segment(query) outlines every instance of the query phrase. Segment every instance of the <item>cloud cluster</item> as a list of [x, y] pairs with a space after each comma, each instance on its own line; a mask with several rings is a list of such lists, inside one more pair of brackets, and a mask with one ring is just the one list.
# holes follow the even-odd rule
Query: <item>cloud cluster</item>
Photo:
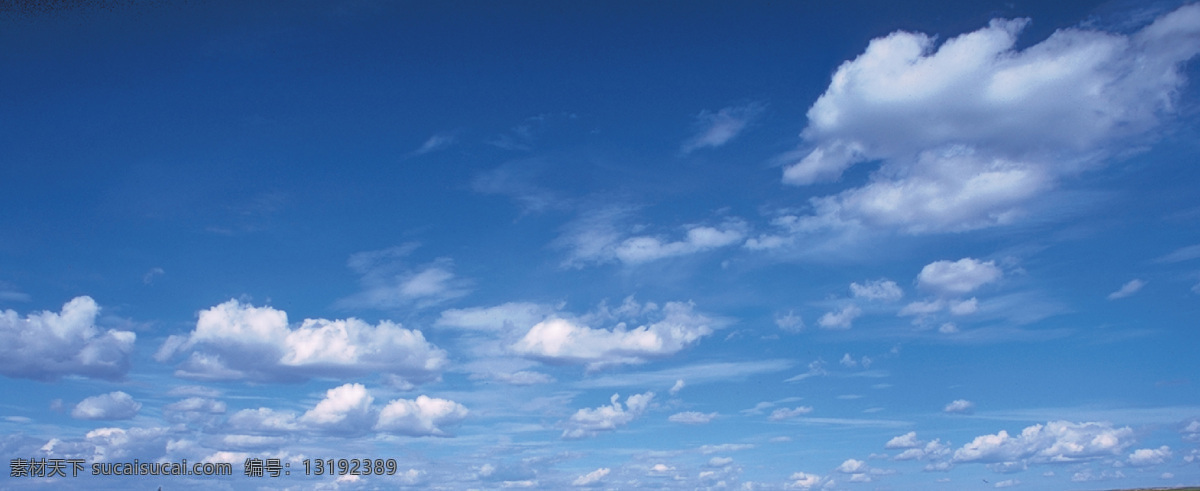
[[1011, 436], [1003, 430], [996, 434], [979, 436], [953, 453], [953, 462], [1001, 463], [1010, 462], [1036, 463], [1071, 462], [1118, 455], [1133, 443], [1133, 430], [1127, 427], [1114, 429], [1111, 424], [1094, 422], [1076, 423], [1065, 421], [1056, 421], [1027, 427], [1018, 436]]
[[600, 432], [613, 431], [618, 428], [626, 425], [643, 414], [655, 396], [654, 392], [647, 392], [642, 394], [637, 394], [627, 397], [624, 406], [619, 402], [619, 394], [614, 394], [610, 399], [610, 404], [597, 407], [580, 409], [564, 422], [565, 429], [562, 434], [563, 439], [577, 439], [596, 435]]
[[201, 312], [194, 330], [187, 336], [171, 335], [155, 356], [162, 363], [178, 354], [190, 353], [187, 359], [178, 365], [176, 374], [181, 377], [212, 380], [297, 381], [316, 376], [341, 377], [378, 373], [392, 374], [414, 383], [433, 381], [447, 362], [445, 352], [426, 341], [421, 331], [405, 329], [387, 320], [373, 326], [355, 318], [340, 320], [306, 319], [296, 327], [289, 326], [286, 312], [269, 307], [258, 307], [231, 300]]
[[697, 342], [712, 333], [716, 321], [695, 311], [692, 303], [667, 302], [658, 313], [659, 321], [629, 329], [623, 322], [611, 329], [595, 329], [564, 318], [553, 318], [537, 323], [519, 340], [511, 346], [512, 351], [525, 356], [551, 362], [585, 364], [592, 370], [611, 365], [641, 363], [653, 358], [659, 358], [673, 354]]
[[814, 214], [800, 218], [816, 225], [857, 224], [920, 233], [965, 230], [1010, 223], [1023, 214], [1022, 205], [1055, 188], [1061, 179], [1099, 165], [1123, 143], [1147, 137], [1173, 107], [1176, 90], [1186, 81], [1180, 67], [1200, 50], [1194, 39], [1200, 32], [1200, 5], [1189, 5], [1163, 16], [1131, 36], [1086, 29], [1064, 29], [1021, 51], [1014, 47], [1028, 19], [994, 20], [985, 28], [948, 39], [938, 46], [935, 36], [900, 31], [872, 40], [863, 54], [839, 66], [824, 94], [810, 108], [803, 138], [812, 148], [805, 157], [784, 169], [783, 182], [797, 186], [838, 179], [848, 167], [862, 162], [883, 161], [866, 185], [811, 200]]
[[345, 384], [326, 391], [325, 397], [313, 407], [299, 416], [289, 411], [278, 411], [268, 408], [245, 409], [231, 415], [228, 421], [229, 428], [250, 434], [278, 435], [302, 431], [342, 436], [361, 435], [371, 431], [412, 436], [449, 436], [445, 429], [464, 420], [470, 412], [467, 408], [454, 401], [420, 395], [415, 400], [399, 399], [390, 401], [380, 409], [374, 405], [375, 399], [362, 384]]
[[128, 372], [136, 335], [130, 331], [110, 330], [102, 331], [94, 325], [100, 308], [92, 298], [81, 295], [64, 304], [59, 313], [47, 311], [32, 313], [22, 319], [14, 310], [0, 311], [0, 360], [0, 373], [6, 376], [39, 380], [55, 380], [63, 376], [72, 375], [104, 379], [119, 379]]

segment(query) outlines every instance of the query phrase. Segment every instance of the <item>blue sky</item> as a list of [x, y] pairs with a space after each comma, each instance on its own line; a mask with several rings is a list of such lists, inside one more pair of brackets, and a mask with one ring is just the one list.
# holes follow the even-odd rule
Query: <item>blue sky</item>
[[[0, 13], [0, 204], [0, 453], [6, 459], [73, 458], [99, 462], [232, 462], [231, 478], [3, 478], [2, 488], [171, 488], [706, 489], [1103, 489], [1200, 483], [1200, 331], [1199, 89], [1200, 5], [1175, 2], [887, 2], [694, 3], [574, 2], [323, 3], [134, 3], [76, 8], [11, 8]], [[392, 476], [304, 476], [304, 459], [395, 458]], [[279, 458], [293, 475], [264, 479], [241, 475], [246, 458]]]

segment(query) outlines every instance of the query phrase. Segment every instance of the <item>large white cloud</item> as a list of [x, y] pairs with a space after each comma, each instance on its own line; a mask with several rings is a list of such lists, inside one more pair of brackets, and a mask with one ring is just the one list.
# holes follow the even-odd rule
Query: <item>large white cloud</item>
[[1133, 430], [1127, 427], [1113, 428], [1111, 424], [1095, 422], [1075, 423], [1064, 421], [1054, 421], [1044, 425], [1040, 424], [1027, 427], [1018, 436], [1011, 436], [1003, 430], [996, 434], [980, 436], [955, 451], [952, 458], [956, 462], [972, 462], [993, 463], [1016, 462], [1035, 463], [1068, 462], [1115, 456], [1133, 444]]
[[142, 405], [134, 400], [129, 394], [122, 391], [117, 391], [86, 398], [76, 405], [71, 414], [72, 418], [90, 420], [117, 420], [130, 419], [136, 416]]
[[552, 318], [534, 325], [522, 338], [512, 345], [513, 352], [530, 357], [553, 362], [586, 364], [593, 369], [611, 365], [641, 363], [649, 359], [671, 355], [693, 344], [713, 332], [714, 320], [702, 314], [696, 313], [691, 303], [668, 302], [660, 309], [661, 320], [632, 329], [627, 328], [623, 322], [611, 329], [595, 329], [563, 318]]
[[95, 378], [116, 379], [124, 376], [130, 368], [130, 357], [137, 337], [134, 332], [114, 330], [102, 331], [94, 325], [100, 308], [92, 298], [81, 295], [64, 304], [59, 313], [47, 311], [32, 313], [22, 319], [14, 310], [0, 311], [0, 360], [0, 375], [41, 380], [54, 380], [67, 375], [76, 375]]
[[257, 307], [231, 300], [201, 312], [195, 328], [188, 336], [170, 336], [156, 355], [157, 360], [164, 362], [181, 353], [191, 353], [178, 367], [176, 375], [196, 379], [270, 381], [302, 380], [315, 376], [329, 377], [356, 376], [371, 373], [394, 374], [417, 384], [435, 379], [446, 363], [446, 352], [427, 342], [420, 330], [409, 330], [387, 320], [373, 326], [355, 318], [341, 320], [305, 319], [299, 326], [289, 327], [286, 312], [269, 307]]
[[810, 108], [803, 138], [813, 149], [798, 162], [785, 168], [783, 182], [800, 185], [837, 179], [849, 166], [868, 161], [884, 162], [867, 184], [830, 196], [814, 198], [812, 220], [823, 223], [854, 223], [919, 233], [971, 229], [1013, 222], [1022, 212], [1022, 204], [1055, 187], [1062, 178], [1099, 165], [1122, 144], [1145, 137], [1173, 107], [1175, 92], [1185, 81], [1179, 66], [1200, 52], [1200, 5], [1188, 5], [1161, 17], [1132, 36], [1084, 29], [1064, 29], [1021, 51], [1014, 47], [1028, 20], [993, 20], [987, 27], [946, 40], [938, 46], [935, 36], [901, 31], [871, 41], [864, 54], [839, 66], [827, 90]]
[[624, 406], [619, 402], [619, 394], [614, 394], [610, 399], [610, 404], [597, 407], [580, 409], [569, 418], [564, 424], [565, 428], [562, 434], [562, 438], [569, 439], [575, 439], [594, 436], [600, 432], [611, 431], [626, 425], [644, 413], [655, 395], [653, 391], [640, 394], [635, 394], [627, 397]]

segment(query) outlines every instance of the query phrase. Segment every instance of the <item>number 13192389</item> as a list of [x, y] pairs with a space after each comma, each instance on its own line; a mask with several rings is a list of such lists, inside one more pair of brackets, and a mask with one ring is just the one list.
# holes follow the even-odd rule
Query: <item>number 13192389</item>
[[397, 471], [397, 464], [396, 459], [304, 459], [303, 463], [306, 475], [394, 475]]

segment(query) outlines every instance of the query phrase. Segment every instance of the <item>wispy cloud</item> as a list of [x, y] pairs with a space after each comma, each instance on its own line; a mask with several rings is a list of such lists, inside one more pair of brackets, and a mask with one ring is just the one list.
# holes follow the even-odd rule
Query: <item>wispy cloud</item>
[[723, 146], [735, 138], [746, 129], [749, 124], [765, 110], [765, 105], [757, 101], [743, 105], [726, 107], [715, 112], [703, 111], [696, 117], [697, 132], [681, 145], [681, 152], [688, 153], [704, 148], [713, 148]]

